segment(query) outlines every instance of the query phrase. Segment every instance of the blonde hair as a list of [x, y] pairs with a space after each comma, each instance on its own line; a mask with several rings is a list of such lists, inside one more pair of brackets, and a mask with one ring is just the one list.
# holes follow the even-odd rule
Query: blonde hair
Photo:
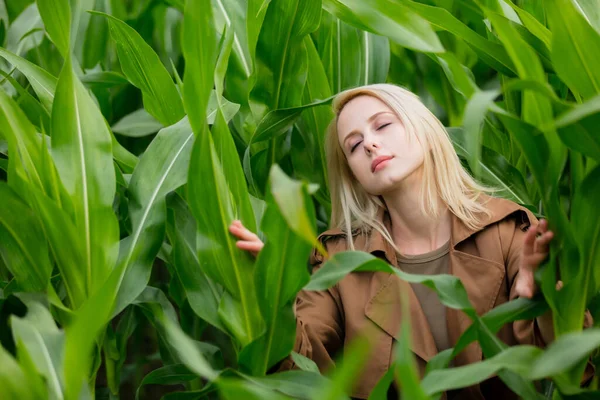
[[[480, 195], [493, 190], [477, 183], [462, 166], [446, 130], [439, 120], [427, 109], [415, 94], [403, 88], [390, 84], [374, 84], [346, 90], [338, 94], [333, 101], [333, 109], [336, 116], [329, 127], [325, 143], [329, 185], [332, 201], [331, 228], [341, 228], [349, 236], [359, 232], [365, 234], [372, 229], [376, 229], [398, 251], [388, 230], [378, 218], [378, 214], [386, 207], [381, 197], [367, 193], [353, 176], [338, 138], [337, 126], [340, 114], [346, 104], [358, 96], [370, 96], [381, 100], [396, 114], [403, 124], [410, 140], [415, 138], [423, 149], [424, 156], [421, 193], [421, 212], [434, 219], [438, 217], [443, 209], [439, 204], [438, 199], [469, 228], [476, 229], [481, 226], [482, 215], [490, 215], [489, 211], [480, 200]], [[353, 240], [348, 240], [350, 247], [354, 249]]]

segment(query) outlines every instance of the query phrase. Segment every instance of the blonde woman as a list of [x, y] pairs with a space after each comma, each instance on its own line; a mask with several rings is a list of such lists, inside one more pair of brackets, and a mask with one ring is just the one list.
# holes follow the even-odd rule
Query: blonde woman
[[[484, 188], [475, 182], [463, 168], [442, 124], [411, 92], [391, 84], [376, 84], [343, 91], [335, 99], [333, 105], [336, 116], [325, 139], [332, 207], [331, 228], [320, 236], [329, 254], [351, 249], [366, 251], [409, 273], [426, 274], [453, 274], [461, 279], [472, 303], [479, 314], [519, 296], [531, 297], [536, 290], [532, 273], [548, 255], [548, 246], [553, 236], [545, 221], [538, 222], [530, 211], [510, 201], [489, 196]], [[295, 350], [315, 361], [322, 371], [332, 367], [335, 355], [361, 331], [368, 329], [370, 339], [375, 341], [375, 348], [351, 396], [366, 399], [393, 362], [394, 339], [399, 337], [402, 307], [399, 292], [404, 291], [409, 299], [412, 325], [412, 346], [422, 375], [428, 361], [439, 352], [452, 347], [471, 322], [462, 312], [443, 307], [434, 292], [421, 285], [411, 285], [386, 272], [351, 273], [329, 290], [321, 292], [301, 292], [296, 301], [297, 331]], [[544, 346], [553, 337], [551, 319], [547, 315], [534, 321], [519, 321], [505, 326], [498, 335], [507, 344], [529, 344]], [[507, 399], [516, 397], [497, 377], [448, 396], [463, 399]], [[238, 239], [238, 247], [256, 254], [263, 248], [263, 242], [236, 220], [229, 229]], [[477, 344], [472, 344], [453, 361], [455, 366], [482, 361], [482, 350]], [[325, 260], [315, 252], [310, 260], [316, 270]], [[286, 360], [284, 368], [292, 368], [291, 360]], [[352, 240], [347, 240], [347, 232], [352, 232]]]

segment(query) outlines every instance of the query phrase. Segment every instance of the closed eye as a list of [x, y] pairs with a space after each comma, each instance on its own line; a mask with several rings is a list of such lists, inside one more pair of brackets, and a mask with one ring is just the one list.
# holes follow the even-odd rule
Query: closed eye
[[362, 141], [360, 141], [358, 142], [351, 147], [350, 153], [354, 153], [352, 152], [357, 148], [360, 143], [362, 143]]
[[392, 124], [390, 123], [385, 123], [383, 124], [377, 128], [378, 131]]

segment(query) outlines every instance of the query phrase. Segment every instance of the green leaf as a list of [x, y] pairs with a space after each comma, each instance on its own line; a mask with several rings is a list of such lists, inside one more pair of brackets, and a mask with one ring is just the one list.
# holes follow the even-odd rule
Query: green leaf
[[581, 184], [577, 189], [573, 197], [572, 214], [572, 220], [574, 225], [578, 227], [575, 232], [581, 255], [581, 265], [578, 270], [578, 273], [581, 277], [581, 284], [588, 287], [587, 295], [584, 301], [585, 304], [600, 291], [600, 272], [598, 266], [600, 262], [600, 227], [596, 224], [588, 222], [593, 221], [598, 213], [596, 206], [598, 204], [600, 193], [600, 168], [596, 167], [586, 176]]
[[[0, 126], [8, 145], [8, 149], [10, 157], [8, 175], [10, 184], [18, 191], [19, 184], [16, 178], [25, 182], [29, 182], [41, 190], [46, 188], [41, 167], [41, 141], [34, 126], [30, 122], [15, 102], [3, 92], [0, 92]], [[20, 192], [21, 196], [25, 196], [25, 193]]]
[[555, 122], [560, 137], [564, 144], [570, 148], [582, 153], [595, 159], [600, 161], [600, 137], [596, 128], [600, 120], [600, 96], [596, 96], [583, 103], [578, 105], [558, 116]]
[[27, 117], [36, 127], [37, 131], [50, 132], [50, 114], [34, 96], [34, 95], [27, 90], [22, 86], [11, 76], [0, 69], [0, 74], [4, 76], [16, 90], [18, 94], [15, 99]]
[[9, 62], [23, 74], [29, 81], [43, 106], [44, 106], [49, 113], [52, 109], [52, 105], [57, 82], [56, 78], [43, 69], [32, 63], [0, 47], [0, 56]]
[[223, 292], [223, 287], [216, 283], [203, 273], [198, 256], [197, 245], [197, 230], [196, 223], [185, 202], [178, 196], [173, 196], [169, 201], [169, 212], [167, 232], [172, 248], [170, 261], [174, 271], [185, 291], [186, 296], [193, 311], [201, 318], [222, 331], [227, 332], [220, 319], [218, 313], [219, 306]]
[[40, 15], [44, 23], [47, 32], [50, 38], [57, 48], [63, 57], [66, 57], [70, 50], [70, 39], [71, 17], [71, 12], [70, 5], [68, 0], [36, 0]]
[[171, 385], [182, 384], [197, 378], [197, 376], [193, 373], [183, 364], [175, 364], [173, 365], [169, 365], [158, 368], [147, 374], [143, 379], [136, 392], [136, 400], [139, 399], [140, 391], [144, 385], [152, 384], [165, 385]]
[[[424, 377], [422, 384], [428, 394], [432, 394], [476, 384], [484, 380], [503, 369], [515, 372], [529, 380], [539, 380], [546, 377], [554, 377], [586, 358], [600, 343], [600, 329], [590, 329], [585, 331], [561, 336], [544, 351], [534, 346], [514, 346], [506, 349], [499, 354], [493, 357], [480, 362], [444, 370], [434, 370]], [[561, 380], [561, 390], [574, 391], [579, 390], [579, 381], [575, 384], [568, 384]]]
[[213, 86], [213, 75], [217, 57], [216, 38], [211, 25], [212, 19], [212, 9], [209, 0], [197, 1], [187, 0], [184, 15], [182, 41], [182, 48], [186, 63], [186, 68], [184, 74], [184, 89], [183, 93], [185, 107], [192, 127], [196, 135], [204, 134], [206, 122], [206, 112], [210, 91]]
[[[500, 154], [482, 145], [481, 152], [481, 159], [477, 162], [480, 164], [481, 178], [483, 182], [497, 190], [496, 194], [509, 199], [523, 205], [533, 204], [529, 196], [525, 181], [521, 173], [513, 166]], [[465, 146], [465, 134], [464, 130], [457, 128], [447, 128], [453, 143], [455, 150], [459, 156], [466, 159], [469, 156]]]
[[329, 104], [332, 100], [333, 96], [328, 97], [328, 98], [317, 100], [311, 103], [300, 106], [288, 108], [283, 108], [271, 111], [262, 119], [257, 127], [254, 135], [252, 136], [250, 144], [254, 144], [264, 141], [270, 140], [282, 134], [290, 128], [296, 121], [303, 111], [316, 106]]
[[[506, 19], [492, 12], [487, 12], [486, 16], [490, 19], [507, 51], [510, 56], [521, 79], [530, 79], [545, 84], [546, 77], [539, 59], [533, 50], [520, 37], [516, 31]], [[553, 116], [550, 100], [546, 96], [526, 90], [523, 94], [523, 108], [522, 113], [524, 121], [538, 127], [543, 127]], [[543, 131], [548, 144], [550, 159], [548, 163], [550, 179], [557, 182], [564, 167], [567, 155], [566, 151], [554, 129], [550, 128]]]
[[43, 232], [35, 215], [25, 202], [19, 198], [15, 192], [4, 182], [0, 182], [0, 195], [3, 207], [0, 212], [0, 253], [7, 267], [22, 288], [27, 291], [41, 292], [45, 290], [49, 282], [52, 266], [50, 262], [47, 243]]
[[[266, 331], [264, 335], [245, 349], [240, 356], [240, 362], [248, 366], [254, 375], [264, 375], [270, 367], [290, 353], [294, 346], [296, 324], [292, 309], [297, 294], [309, 279], [309, 275], [306, 266], [314, 241], [314, 235], [308, 237], [300, 236], [293, 227], [309, 223], [308, 229], [314, 232], [315, 217], [308, 191], [307, 185], [289, 179], [277, 166], [273, 166], [270, 175], [270, 192], [267, 196], [267, 208], [260, 228], [267, 238], [264, 248], [260, 251], [254, 270], [255, 287], [262, 289], [258, 291], [258, 304], [266, 324]], [[298, 204], [292, 205], [281, 198], [299, 199]], [[284, 219], [285, 210], [291, 210], [288, 220]]]
[[127, 272], [121, 286], [114, 313], [118, 313], [139, 295], [146, 286], [150, 275], [152, 265], [164, 240], [167, 214], [166, 205], [166, 195], [186, 183], [188, 177], [187, 173], [194, 137], [186, 117], [178, 123], [161, 130], [142, 156], [132, 175], [128, 188], [129, 198], [129, 212], [133, 233], [122, 242], [119, 263], [125, 263]]
[[475, 92], [469, 100], [466, 106], [463, 117], [465, 134], [465, 151], [470, 168], [476, 178], [480, 178], [482, 174], [481, 161], [481, 139], [483, 123], [487, 112], [490, 107], [494, 102], [495, 98], [499, 95], [498, 91], [493, 90], [491, 91], [481, 91]]
[[345, 346], [344, 357], [341, 361], [336, 363], [336, 368], [332, 370], [331, 377], [332, 383], [323, 386], [313, 394], [313, 398], [326, 399], [345, 399], [347, 394], [349, 394], [356, 380], [361, 372], [364, 364], [373, 350], [373, 342], [363, 336], [357, 336], [350, 343]]
[[534, 35], [544, 43], [546, 47], [550, 49], [552, 40], [552, 34], [548, 28], [547, 28], [541, 23], [531, 14], [524, 9], [513, 4], [511, 0], [504, 0], [518, 15], [524, 26]]
[[126, 77], [121, 74], [117, 72], [111, 71], [100, 71], [98, 72], [91, 72], [81, 76], [80, 77], [81, 82], [90, 87], [100, 86], [103, 87], [110, 87], [123, 85], [130, 84]]
[[6, 33], [6, 49], [18, 55], [24, 55], [31, 50], [37, 48], [43, 40], [44, 34], [44, 25], [38, 10], [37, 4], [31, 3], [12, 21]]
[[572, 90], [585, 98], [589, 98], [600, 93], [600, 72], [596, 66], [600, 64], [600, 33], [591, 26], [581, 13], [576, 10], [572, 0], [552, 0], [544, 3], [545, 8], [552, 33], [552, 61], [558, 75]]
[[[319, 184], [319, 191], [316, 195], [317, 200], [326, 207], [328, 216], [330, 212], [330, 197], [328, 189], [328, 185], [325, 150], [324, 146], [327, 129], [332, 120], [334, 115], [330, 106], [325, 104], [321, 106], [312, 107], [304, 110], [296, 126], [306, 146], [302, 148], [293, 144], [291, 151], [295, 170], [298, 176], [315, 183]], [[314, 44], [310, 37], [306, 37], [305, 41], [308, 54], [308, 74], [303, 99], [304, 104], [308, 104], [331, 97], [332, 93], [328, 83], [326, 74]], [[307, 166], [298, 165], [294, 159], [294, 155], [307, 158]]]
[[58, 399], [64, 398], [62, 373], [62, 355], [64, 340], [64, 333], [58, 329], [49, 311], [39, 303], [33, 302], [28, 304], [28, 310], [27, 315], [23, 318], [12, 316], [11, 319], [12, 330], [17, 346], [17, 352], [20, 358], [22, 357], [24, 352], [30, 357], [36, 368], [45, 379], [48, 385], [48, 389], [50, 397]]
[[304, 371], [320, 374], [320, 370], [314, 361], [296, 352], [292, 352], [291, 355], [293, 361], [298, 368]]
[[150, 115], [146, 110], [142, 108], [127, 115], [121, 119], [112, 126], [112, 131], [128, 137], [143, 137], [155, 133], [161, 129], [163, 125]]
[[[37, 380], [32, 380], [33, 376], [26, 374], [23, 369], [12, 356], [11, 354], [6, 351], [4, 347], [0, 346], [0, 362], [3, 366], [0, 369], [0, 384], [3, 389], [3, 397], [26, 400], [35, 400], [47, 397], [47, 392], [44, 383], [41, 378], [37, 377]], [[27, 385], [23, 385], [23, 382], [27, 382]]]
[[505, 350], [497, 356], [487, 360], [463, 366], [440, 370], [435, 370], [426, 375], [422, 381], [422, 386], [427, 394], [431, 395], [448, 390], [461, 388], [476, 384], [490, 377], [501, 369], [506, 368], [517, 371], [521, 374], [526, 375], [527, 368], [531, 365], [534, 359], [542, 353], [541, 349], [531, 346], [515, 346]]
[[[242, 327], [237, 333], [239, 342], [247, 344], [262, 333], [262, 319], [256, 305], [256, 295], [252, 277], [252, 256], [236, 248], [233, 236], [229, 234], [228, 227], [232, 221], [238, 217], [233, 196], [226, 182], [223, 167], [216, 153], [211, 135], [206, 131], [196, 137], [189, 169], [188, 198], [190, 208], [197, 221], [202, 241], [198, 249], [198, 258], [201, 262], [203, 272], [216, 282], [222, 285], [239, 303], [241, 314], [238, 325]], [[227, 303], [221, 302], [222, 306], [232, 306], [231, 302]], [[233, 309], [232, 313], [237, 314]]]
[[167, 339], [183, 364], [189, 368], [189, 370], [202, 377], [211, 381], [217, 378], [217, 373], [206, 360], [192, 340], [178, 327], [176, 323], [167, 318], [163, 317], [158, 320], [164, 330]]
[[448, 307], [462, 310], [469, 315], [473, 315], [474, 310], [468, 299], [465, 289], [459, 279], [450, 275], [418, 275], [408, 274], [392, 267], [388, 264], [370, 254], [356, 251], [345, 251], [334, 254], [312, 277], [310, 281], [304, 288], [304, 290], [324, 290], [332, 286], [350, 272], [369, 271], [383, 271], [395, 274], [402, 280], [412, 283], [419, 283], [423, 284], [437, 292], [441, 302]]
[[406, 293], [399, 293], [398, 295], [403, 297], [402, 304], [403, 305], [400, 337], [396, 346], [395, 353], [394, 367], [399, 381], [400, 394], [402, 398], [427, 400], [429, 398], [425, 393], [423, 388], [420, 384], [420, 379], [414, 353], [411, 350], [411, 339], [412, 334], [410, 320], [410, 312]]
[[284, 2], [273, 2], [269, 4], [257, 46], [256, 60], [258, 64], [257, 69], [257, 82], [252, 90], [251, 97], [255, 109], [254, 113], [260, 119], [270, 110], [300, 106], [307, 72], [306, 49], [303, 43], [304, 37], [317, 29], [320, 20], [321, 10], [321, 0], [293, 0]]
[[[320, 27], [315, 35], [319, 55], [322, 61], [320, 68], [325, 70], [329, 85], [336, 93], [348, 88], [371, 83], [380, 83], [385, 82], [389, 68], [390, 52], [388, 39], [354, 27], [328, 13], [323, 13]], [[306, 45], [309, 52], [309, 75], [307, 83], [310, 84], [311, 76], [311, 69], [315, 68], [316, 61], [312, 53], [314, 46], [307, 41]], [[329, 93], [321, 98], [331, 96], [331, 89]], [[311, 101], [317, 99], [312, 97]]]
[[184, 115], [184, 111], [181, 98], [169, 74], [154, 51], [135, 30], [121, 20], [104, 13], [94, 12], [94, 14], [101, 15], [107, 18], [111, 34], [117, 46], [117, 51], [123, 72], [132, 84], [142, 91], [144, 107], [147, 111], [165, 126], [171, 125], [179, 121]]
[[33, 186], [29, 186], [29, 194], [32, 207], [42, 224], [43, 229], [55, 259], [65, 287], [70, 307], [76, 308], [83, 303], [89, 294], [87, 290], [86, 270], [80, 267], [85, 264], [84, 246], [80, 246], [81, 240], [80, 232], [75, 225], [67, 211], [63, 209], [57, 204]]
[[225, 179], [227, 182], [233, 197], [236, 201], [237, 214], [237, 218], [241, 220], [246, 228], [252, 231], [256, 231], [256, 227], [254, 215], [250, 201], [247, 186], [239, 156], [236, 147], [224, 116], [220, 108], [217, 107], [215, 121], [211, 132], [214, 143], [215, 149], [218, 149], [218, 156], [222, 166]]
[[436, 7], [412, 1], [407, 1], [403, 3], [435, 27], [448, 31], [468, 44], [477, 54], [486, 63], [498, 71], [511, 76], [514, 67], [504, 48], [499, 44], [486, 39], [475, 32], [445, 9], [441, 7]]
[[116, 187], [111, 145], [111, 136], [105, 120], [90, 96], [73, 72], [70, 60], [68, 57], [59, 80], [52, 115], [52, 155], [62, 182], [72, 199], [74, 208], [75, 224], [79, 238], [72, 246], [82, 246], [85, 261], [79, 268], [84, 274], [88, 295], [101, 286], [113, 268], [117, 257], [118, 224], [112, 208]]
[[368, 3], [357, 0], [324, 0], [323, 8], [342, 20], [362, 30], [369, 31], [388, 38], [401, 46], [419, 51], [437, 53], [443, 52], [444, 48], [433, 29], [426, 20], [420, 17], [404, 4], [387, 0], [378, 0]]
[[[85, 32], [85, 37], [83, 50], [82, 64], [84, 68], [92, 68], [105, 59], [107, 54], [107, 48], [109, 40], [109, 32], [108, 23], [105, 18], [103, 18], [97, 15], [91, 15]], [[95, 0], [95, 4], [94, 9], [103, 12], [110, 13], [110, 1], [104, 0]], [[83, 11], [88, 11], [84, 9]]]

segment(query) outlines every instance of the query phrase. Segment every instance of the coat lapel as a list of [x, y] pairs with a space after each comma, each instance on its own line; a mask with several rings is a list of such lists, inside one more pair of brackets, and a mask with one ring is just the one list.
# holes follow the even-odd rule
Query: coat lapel
[[402, 293], [405, 293], [405, 297], [409, 302], [410, 318], [412, 337], [411, 350], [423, 360], [428, 361], [437, 354], [437, 350], [430, 327], [418, 300], [410, 284], [401, 280], [395, 275], [382, 272], [376, 272], [372, 279], [371, 293], [375, 293], [365, 306], [365, 315], [388, 334], [399, 340], [401, 323], [403, 318], [402, 299]]
[[[369, 299], [365, 306], [365, 315], [390, 336], [399, 339], [401, 323], [403, 316], [402, 298], [408, 299], [409, 306], [412, 336], [411, 350], [419, 357], [427, 362], [438, 353], [431, 330], [421, 306], [410, 284], [400, 279], [395, 275], [384, 272], [375, 272], [371, 280]], [[363, 243], [360, 238], [356, 244], [356, 248], [362, 248], [374, 255], [385, 260], [393, 266], [397, 268], [396, 254], [394, 250], [378, 231], [372, 231]]]
[[[374, 272], [371, 282], [369, 300], [365, 306], [365, 316], [391, 336], [398, 340], [402, 318], [402, 298], [401, 293], [405, 293], [409, 302], [410, 316], [413, 334], [411, 347], [413, 352], [424, 361], [428, 361], [438, 353], [431, 330], [420, 304], [410, 284], [401, 280], [395, 275], [382, 272]], [[457, 250], [461, 243], [479, 231], [468, 228], [456, 217], [452, 214], [451, 246], [450, 253], [450, 273], [461, 280], [467, 292], [469, 299], [480, 316], [494, 307], [505, 274], [505, 266], [498, 262]], [[360, 243], [356, 242], [356, 248], [367, 251], [397, 267], [395, 252], [378, 231], [373, 230], [368, 234], [365, 242]], [[508, 201], [485, 196], [484, 197], [492, 214], [484, 220], [484, 227], [499, 221], [518, 210], [520, 206]], [[447, 308], [447, 325], [450, 342], [455, 343], [465, 330], [471, 325], [471, 320], [461, 311]], [[472, 343], [457, 358], [457, 365], [461, 365], [481, 359], [481, 349], [477, 343]], [[500, 245], [496, 243], [484, 243], [485, 246]], [[385, 216], [380, 215], [385, 224]]]

